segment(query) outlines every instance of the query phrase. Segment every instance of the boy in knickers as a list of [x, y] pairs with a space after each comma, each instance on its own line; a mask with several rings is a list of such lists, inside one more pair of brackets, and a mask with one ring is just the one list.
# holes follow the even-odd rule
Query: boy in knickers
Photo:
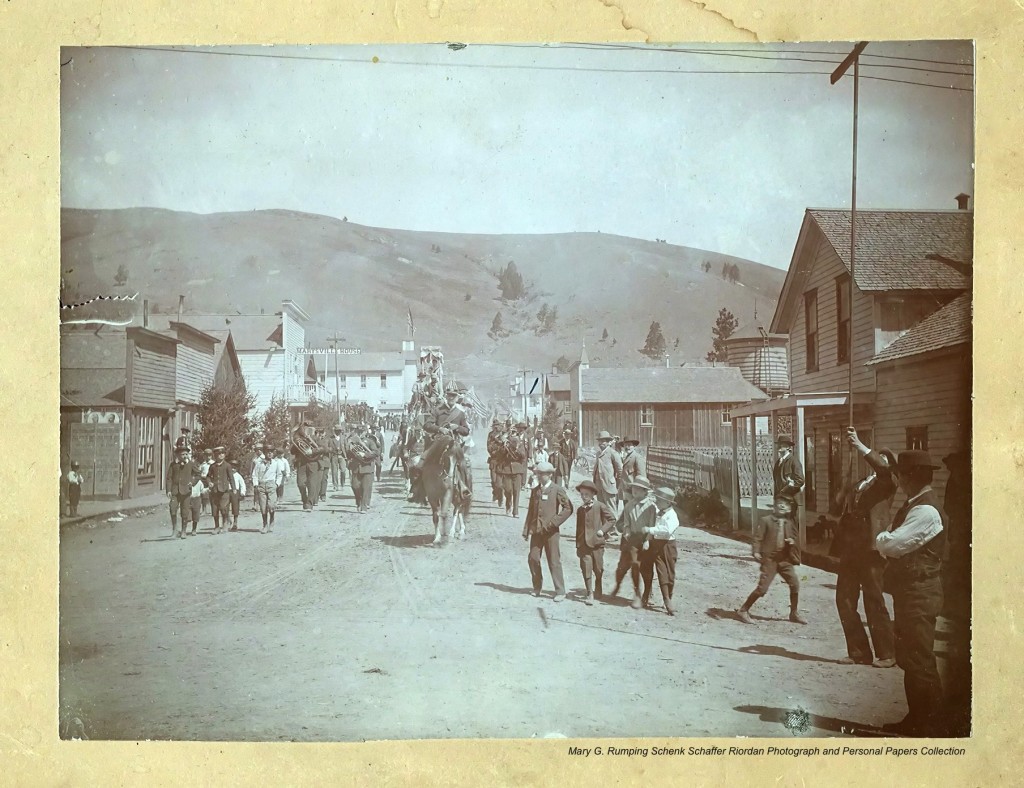
[[806, 624], [805, 620], [798, 614], [799, 580], [796, 567], [800, 566], [799, 537], [796, 523], [792, 516], [793, 503], [789, 498], [777, 497], [774, 502], [773, 513], [761, 519], [756, 530], [752, 544], [752, 556], [761, 562], [760, 578], [757, 586], [740, 608], [736, 612], [738, 618], [745, 623], [754, 623], [749, 611], [752, 605], [766, 593], [776, 575], [781, 575], [790, 590], [790, 622]]

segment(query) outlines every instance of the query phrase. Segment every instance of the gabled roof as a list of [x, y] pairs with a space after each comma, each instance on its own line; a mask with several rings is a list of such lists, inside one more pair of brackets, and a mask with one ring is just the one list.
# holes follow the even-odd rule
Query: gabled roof
[[[863, 291], [884, 290], [960, 290], [970, 286], [969, 278], [952, 266], [932, 257], [943, 257], [962, 265], [968, 265], [973, 261], [972, 239], [973, 211], [963, 210], [928, 211], [918, 210], [866, 210], [857, 213], [856, 286]], [[812, 209], [808, 211], [848, 270], [850, 266], [850, 210]]]
[[581, 382], [580, 401], [584, 403], [627, 403], [644, 404], [667, 403], [736, 403], [765, 399], [765, 394], [745, 380], [738, 368], [723, 366], [711, 367], [590, 368], [581, 370]]
[[[863, 292], [902, 290], [960, 291], [970, 288], [970, 277], [964, 273], [973, 262], [973, 210], [859, 210], [857, 214], [856, 286]], [[792, 318], [793, 310], [813, 267], [814, 255], [820, 239], [828, 244], [846, 268], [850, 270], [850, 210], [806, 209], [791, 261], [771, 326], [771, 332], [784, 333]]]
[[123, 365], [122, 368], [97, 368], [93, 369], [79, 368], [62, 369], [60, 375], [61, 406], [82, 407], [124, 406], [126, 375]]
[[972, 338], [972, 294], [968, 292], [962, 294], [946, 305], [922, 320], [877, 354], [868, 364], [871, 365], [894, 361], [949, 347], [970, 343]]
[[546, 377], [546, 387], [549, 392], [561, 392], [568, 393], [570, 390], [570, 380], [568, 374], [551, 374]]
[[386, 351], [384, 352], [365, 352], [357, 354], [341, 354], [335, 356], [312, 355], [317, 375], [326, 373], [327, 376], [333, 376], [335, 369], [335, 358], [337, 359], [337, 368], [340, 374], [363, 373], [401, 372], [405, 366], [405, 355], [400, 351]]
[[[741, 326], [735, 331], [725, 340], [727, 343], [734, 340], [744, 340], [755, 339], [762, 340], [761, 328], [767, 333], [770, 328], [770, 321], [759, 319]], [[768, 333], [770, 339], [787, 339], [786, 335]]]
[[283, 344], [282, 318], [278, 315], [190, 315], [183, 315], [182, 321], [207, 334], [227, 330], [231, 332], [235, 347], [238, 352], [273, 350], [281, 348]]

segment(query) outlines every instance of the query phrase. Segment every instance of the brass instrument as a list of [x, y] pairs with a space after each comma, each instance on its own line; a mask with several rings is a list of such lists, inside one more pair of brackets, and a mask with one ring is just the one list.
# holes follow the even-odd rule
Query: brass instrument
[[295, 451], [305, 457], [310, 458], [319, 451], [319, 446], [313, 439], [305, 435], [300, 429], [292, 435], [292, 444]]

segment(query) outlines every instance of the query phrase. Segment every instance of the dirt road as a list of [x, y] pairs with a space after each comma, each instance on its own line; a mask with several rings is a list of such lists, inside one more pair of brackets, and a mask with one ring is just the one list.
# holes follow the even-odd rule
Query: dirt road
[[[291, 482], [273, 535], [259, 534], [259, 515], [244, 509], [239, 532], [213, 536], [208, 515], [195, 538], [172, 540], [166, 509], [119, 523], [67, 528], [60, 534], [61, 721], [81, 720], [85, 735], [94, 739], [278, 740], [333, 741], [407, 738], [703, 736], [798, 736], [782, 724], [788, 711], [806, 711], [807, 736], [838, 735], [853, 725], [877, 725], [903, 717], [902, 672], [835, 664], [846, 652], [833, 601], [834, 576], [806, 566], [802, 571], [805, 627], [787, 622], [788, 594], [781, 581], [755, 609], [756, 626], [741, 624], [729, 614], [756, 583], [757, 570], [746, 545], [694, 528], [681, 529], [675, 616], [630, 609], [625, 598], [587, 608], [576, 597], [583, 585], [573, 546], [574, 517], [563, 526], [563, 564], [570, 597], [561, 603], [531, 597], [521, 524], [492, 505], [483, 450], [475, 449], [475, 499], [465, 541], [433, 549], [429, 510], [406, 503], [404, 480], [384, 476], [369, 513], [357, 515], [350, 489], [331, 491], [315, 513], [303, 513]], [[617, 552], [606, 557], [606, 571], [613, 570]]]

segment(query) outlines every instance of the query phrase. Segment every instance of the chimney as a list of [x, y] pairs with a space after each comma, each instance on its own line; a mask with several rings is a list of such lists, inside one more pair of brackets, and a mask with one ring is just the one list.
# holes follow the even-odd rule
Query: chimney
[[143, 327], [148, 329], [149, 321], [149, 302], [146, 298], [143, 302]]
[[185, 295], [179, 295], [178, 307], [177, 314], [177, 322], [182, 322], [183, 310]]
[[965, 193], [961, 193], [956, 196], [957, 205], [959, 210], [969, 210], [970, 195]]

